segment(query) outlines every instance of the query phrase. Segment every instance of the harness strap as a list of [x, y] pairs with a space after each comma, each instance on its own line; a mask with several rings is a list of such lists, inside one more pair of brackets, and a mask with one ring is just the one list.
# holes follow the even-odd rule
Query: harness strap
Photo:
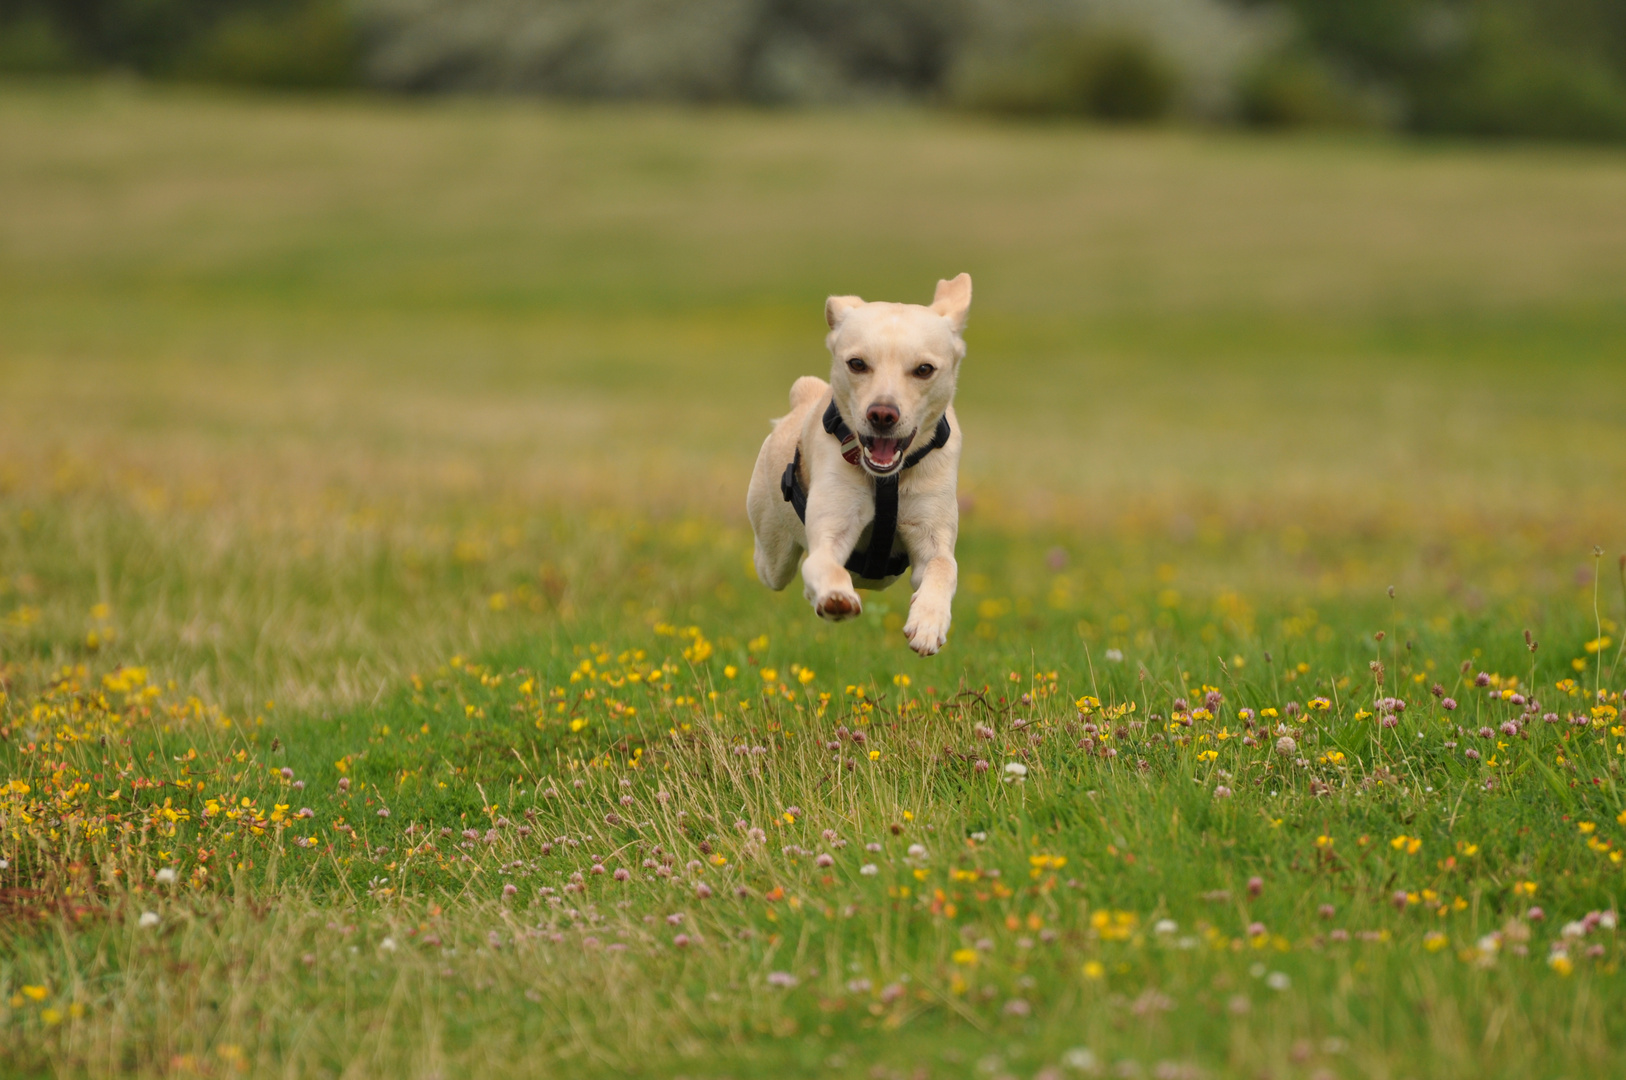
[[[909, 552], [891, 553], [896, 537], [899, 499], [899, 474], [875, 478], [875, 511], [868, 549], [851, 553], [844, 566], [849, 572], [867, 580], [880, 580], [901, 575], [910, 565]], [[860, 464], [861, 450], [858, 439], [846, 424], [833, 400], [823, 415], [823, 427], [841, 443], [843, 459], [856, 466]], [[793, 460], [787, 467], [781, 479], [781, 491], [785, 501], [790, 502], [799, 519], [805, 523], [808, 492], [801, 479], [801, 450], [798, 446]], [[931, 441], [905, 458], [901, 471], [915, 466], [929, 454], [947, 445], [952, 429], [945, 415], [939, 419]]]

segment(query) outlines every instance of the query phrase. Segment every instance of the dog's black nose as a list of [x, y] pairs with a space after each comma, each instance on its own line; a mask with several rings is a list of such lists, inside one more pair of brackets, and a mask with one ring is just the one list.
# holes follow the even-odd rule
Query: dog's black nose
[[882, 403], [871, 404], [866, 413], [866, 418], [872, 427], [879, 430], [888, 430], [898, 422], [900, 414], [896, 407]]

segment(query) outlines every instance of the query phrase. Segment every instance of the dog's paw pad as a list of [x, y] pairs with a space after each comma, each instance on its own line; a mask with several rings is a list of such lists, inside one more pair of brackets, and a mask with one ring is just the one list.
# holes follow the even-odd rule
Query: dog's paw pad
[[821, 599], [815, 606], [815, 611], [820, 617], [834, 621], [854, 617], [862, 613], [862, 605], [857, 595], [852, 593], [834, 592]]

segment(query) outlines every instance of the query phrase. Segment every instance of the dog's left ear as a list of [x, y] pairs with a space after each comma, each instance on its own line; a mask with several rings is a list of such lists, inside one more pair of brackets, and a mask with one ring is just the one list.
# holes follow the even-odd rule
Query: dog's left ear
[[825, 309], [827, 323], [833, 330], [841, 323], [852, 309], [863, 305], [865, 301], [861, 297], [850, 295], [840, 296], [832, 295], [827, 298]]
[[952, 279], [939, 281], [930, 309], [948, 320], [955, 334], [963, 331], [972, 297], [972, 281], [968, 273], [962, 273]]

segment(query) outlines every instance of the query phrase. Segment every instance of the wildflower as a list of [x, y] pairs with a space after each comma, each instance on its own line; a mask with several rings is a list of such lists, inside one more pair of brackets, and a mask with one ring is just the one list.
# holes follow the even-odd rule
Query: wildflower
[[798, 981], [796, 977], [787, 972], [774, 971], [769, 973], [766, 979], [768, 985], [779, 988], [788, 989], [797, 985]]
[[1450, 697], [1444, 697], [1440, 703], [1442, 708], [1448, 711], [1454, 711], [1458, 706], [1456, 700]]
[[1093, 981], [1102, 979], [1105, 974], [1105, 968], [1099, 961], [1091, 960], [1085, 963], [1082, 970], [1084, 977]]
[[688, 934], [679, 933], [673, 937], [673, 945], [680, 949], [688, 947], [691, 943], [691, 938]]
[[1224, 785], [1218, 785], [1214, 790], [1213, 794], [1216, 799], [1226, 799], [1232, 797], [1232, 790], [1228, 787]]
[[147, 929], [157, 926], [161, 920], [155, 912], [147, 911], [141, 914], [138, 920], [138, 928]]
[[702, 882], [696, 885], [695, 893], [697, 898], [702, 900], [710, 898], [713, 894], [712, 890], [706, 883]]
[[927, 851], [923, 845], [916, 843], [909, 846], [907, 850], [907, 855], [913, 858], [923, 858], [927, 855]]
[[951, 959], [955, 964], [963, 966], [975, 966], [979, 960], [979, 956], [976, 950], [972, 948], [963, 948], [953, 952]]
[[1286, 756], [1290, 756], [1296, 752], [1297, 748], [1297, 743], [1291, 736], [1283, 735], [1277, 739], [1275, 746], [1277, 752], [1282, 755]]
[[630, 871], [625, 867], [618, 867], [613, 874], [614, 881], [623, 882], [627, 881], [631, 878]]
[[990, 763], [984, 759], [977, 759], [973, 765], [973, 771], [980, 775], [986, 773], [990, 767]]
[[1125, 657], [1121, 650], [1114, 648], [1109, 648], [1104, 654], [1106, 659], [1110, 662], [1117, 663], [1121, 663]]
[[390, 815], [389, 808], [385, 807], [380, 809], [376, 812], [378, 817], [387, 819]]
[[1283, 993], [1291, 987], [1291, 980], [1287, 974], [1279, 971], [1274, 971], [1267, 975], [1265, 981], [1267, 986], [1271, 989]]
[[1318, 913], [1323, 920], [1330, 920], [1337, 913], [1333, 904], [1323, 904], [1318, 909]]
[[1173, 920], [1165, 918], [1158, 921], [1153, 927], [1153, 932], [1161, 936], [1171, 935], [1178, 931], [1178, 924]]
[[397, 945], [393, 937], [386, 936], [380, 941], [379, 946], [382, 951], [389, 952], [396, 951]]
[[877, 865], [873, 863], [866, 863], [860, 867], [860, 874], [864, 876], [874, 876], [879, 873], [879, 869]]
[[1567, 977], [1573, 972], [1574, 966], [1567, 953], [1560, 951], [1554, 951], [1548, 958], [1548, 965], [1561, 976]]
[[155, 877], [156, 884], [166, 885], [173, 884], [177, 881], [178, 876], [176, 870], [170, 867], [164, 867], [157, 870]]
[[1027, 766], [1020, 762], [1012, 762], [1005, 763], [1004, 771], [1009, 777], [1021, 778], [1026, 776], [1028, 771]]
[[1011, 1016], [1024, 1017], [1029, 1016], [1032, 1010], [1029, 1003], [1025, 999], [1016, 998], [1007, 1001], [1003, 1009], [1004, 1013]]
[[1424, 947], [1430, 952], [1437, 952], [1449, 946], [1449, 938], [1444, 933], [1437, 931], [1430, 931], [1423, 939]]
[[828, 868], [834, 865], [834, 857], [827, 853], [820, 853], [815, 860], [815, 864], [821, 868]]
[[1325, 850], [1331, 849], [1334, 845], [1335, 841], [1329, 836], [1324, 834], [1318, 836], [1314, 843], [1317, 848]]
[[503, 887], [502, 894], [505, 898], [509, 898], [517, 894], [519, 888], [512, 883], [506, 883]]
[[1264, 882], [1261, 876], [1252, 876], [1247, 883], [1247, 889], [1250, 896], [1256, 898], [1261, 895], [1264, 887]]

